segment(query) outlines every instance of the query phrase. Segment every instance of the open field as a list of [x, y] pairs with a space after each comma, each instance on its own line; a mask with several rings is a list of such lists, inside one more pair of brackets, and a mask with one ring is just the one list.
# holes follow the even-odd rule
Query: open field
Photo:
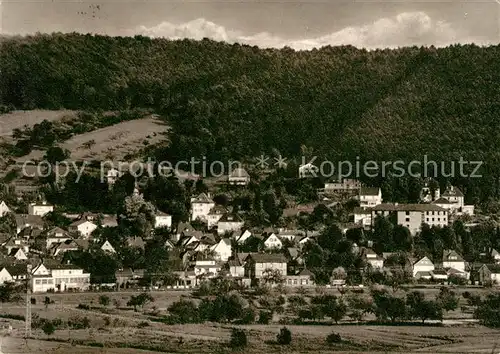
[[[124, 307], [128, 299], [139, 292], [125, 291], [121, 292], [95, 293], [34, 294], [37, 303], [31, 310], [42, 318], [67, 320], [72, 316], [88, 317], [91, 322], [91, 328], [78, 330], [59, 329], [49, 338], [40, 330], [33, 330], [33, 340], [28, 341], [28, 347], [22, 338], [24, 334], [24, 321], [3, 319], [4, 324], [10, 323], [13, 328], [10, 336], [3, 339], [2, 350], [8, 353], [63, 353], [70, 350], [76, 353], [149, 353], [153, 352], [186, 353], [231, 353], [227, 345], [233, 325], [216, 323], [169, 325], [151, 320], [153, 312], [162, 314], [170, 304], [184, 297], [190, 297], [190, 291], [155, 291], [151, 293], [156, 300], [137, 312]], [[268, 325], [255, 324], [238, 326], [245, 329], [250, 343], [244, 353], [352, 353], [356, 352], [371, 353], [495, 353], [500, 351], [500, 331], [487, 328], [473, 323], [467, 324], [466, 317], [462, 314], [462, 325], [448, 325], [452, 322], [446, 319], [442, 325], [360, 325], [347, 321], [337, 325], [287, 325], [293, 335], [292, 344], [286, 348], [273, 343], [282, 325], [276, 323]], [[0, 313], [7, 314], [24, 315], [25, 307], [21, 304], [3, 304]], [[98, 296], [105, 293], [113, 300], [119, 300], [119, 307], [112, 303], [105, 308], [99, 308]], [[325, 337], [332, 332], [339, 333], [344, 342], [330, 346], [325, 343]], [[55, 302], [46, 308], [42, 301], [47, 294]], [[79, 303], [97, 306], [91, 310], [76, 309]], [[427, 289], [426, 296], [434, 296], [438, 289]], [[460, 310], [446, 318], [459, 318]], [[470, 291], [486, 293], [485, 289], [466, 289]], [[458, 294], [465, 289], [457, 289]]]
[[[74, 136], [60, 145], [63, 148], [71, 151], [71, 159], [76, 161], [89, 160], [122, 160], [124, 156], [135, 153], [142, 149], [146, 146], [145, 143], [153, 145], [163, 140], [166, 127], [162, 121], [152, 117], [122, 122], [117, 124]], [[33, 151], [29, 154], [18, 159], [18, 161], [39, 160], [43, 159], [44, 151]], [[89, 148], [84, 145], [90, 141], [94, 142]]]
[[13, 130], [17, 128], [23, 128], [25, 125], [32, 126], [45, 120], [52, 121], [60, 120], [66, 117], [76, 117], [76, 112], [69, 110], [59, 110], [55, 111], [49, 110], [31, 110], [29, 111], [15, 111], [5, 114], [0, 114], [0, 138], [8, 139], [8, 137], [12, 135]]

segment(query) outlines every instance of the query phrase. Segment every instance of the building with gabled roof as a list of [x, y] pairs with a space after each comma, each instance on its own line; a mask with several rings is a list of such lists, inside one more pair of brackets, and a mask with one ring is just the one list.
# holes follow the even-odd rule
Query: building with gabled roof
[[212, 199], [209, 194], [205, 193], [200, 193], [197, 197], [191, 198], [191, 222], [198, 219], [201, 221], [206, 222], [206, 218], [210, 211], [215, 205], [215, 203]]
[[6, 215], [6, 214], [11, 212], [11, 209], [9, 208], [5, 202], [6, 201], [1, 201], [0, 204], [0, 217], [2, 217]]
[[435, 270], [435, 267], [433, 262], [426, 256], [425, 256], [413, 263], [413, 277], [418, 279], [419, 278], [427, 278], [429, 275], [429, 280], [432, 276], [431, 272]]
[[94, 223], [90, 221], [85, 219], [81, 219], [81, 220], [76, 221], [69, 225], [69, 231], [77, 234], [81, 236], [85, 239], [89, 238], [93, 231], [97, 229], [97, 225]]
[[443, 268], [453, 268], [458, 270], [465, 273], [466, 263], [462, 256], [457, 252], [453, 250], [445, 250], [443, 251], [443, 255], [442, 262]]
[[23, 229], [28, 227], [37, 228], [41, 230], [43, 230], [45, 224], [41, 216], [37, 215], [19, 214], [15, 214], [16, 226], [17, 234], [19, 234]]
[[232, 249], [231, 240], [227, 238], [221, 238], [221, 240], [216, 244], [211, 247], [211, 249], [215, 254], [217, 259], [222, 261], [226, 261], [231, 257], [232, 253]]
[[238, 214], [232, 213], [225, 213], [219, 220], [217, 224], [217, 232], [219, 235], [223, 235], [227, 233], [236, 232], [240, 232], [244, 224], [243, 220], [241, 218]]
[[90, 273], [84, 273], [83, 269], [73, 265], [59, 263], [52, 261], [46, 260], [43, 261], [33, 269], [31, 279], [31, 285], [33, 293], [40, 292], [46, 292], [50, 290], [61, 292], [71, 289], [82, 291], [83, 290], [87, 290], [90, 284]]
[[245, 259], [245, 276], [252, 279], [262, 279], [264, 274], [266, 270], [271, 269], [275, 269], [279, 271], [285, 277], [287, 273], [287, 261], [286, 257], [282, 254], [250, 253]]
[[377, 205], [382, 204], [382, 196], [381, 189], [376, 187], [361, 187], [359, 190], [359, 195], [360, 207], [362, 208], [366, 208], [373, 207]]
[[265, 248], [270, 249], [281, 249], [283, 246], [283, 244], [281, 240], [275, 233], [271, 233], [271, 234], [265, 238], [264, 243]]
[[314, 274], [309, 270], [306, 267], [295, 275], [287, 275], [286, 278], [285, 283], [286, 285], [291, 287], [310, 286], [315, 286], [314, 278]]
[[241, 168], [237, 168], [230, 173], [228, 177], [228, 183], [232, 185], [242, 185], [244, 186], [249, 184], [250, 182], [250, 176], [247, 171], [243, 168], [239, 167]]

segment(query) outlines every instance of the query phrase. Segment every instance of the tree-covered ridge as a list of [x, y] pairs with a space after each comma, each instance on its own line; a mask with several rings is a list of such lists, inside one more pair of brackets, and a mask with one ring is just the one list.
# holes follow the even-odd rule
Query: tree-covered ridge
[[71, 34], [55, 34], [11, 39], [0, 42], [0, 103], [18, 108], [58, 108], [116, 110], [151, 106], [168, 119], [172, 128], [172, 143], [170, 149], [161, 153], [172, 159], [206, 155], [209, 159], [244, 158], [277, 151], [285, 156], [298, 156], [302, 145], [312, 148], [315, 155], [333, 160], [361, 158], [365, 160], [421, 159], [424, 153], [437, 160], [457, 160], [461, 156], [469, 160], [485, 160], [489, 171], [498, 172], [500, 161], [496, 147], [499, 136], [498, 117], [500, 110], [500, 49], [497, 45], [485, 48], [472, 45], [460, 45], [437, 49], [412, 47], [393, 50], [368, 51], [348, 46], [330, 47], [309, 51], [268, 49], [210, 41], [152, 39], [140, 36], [127, 38]]

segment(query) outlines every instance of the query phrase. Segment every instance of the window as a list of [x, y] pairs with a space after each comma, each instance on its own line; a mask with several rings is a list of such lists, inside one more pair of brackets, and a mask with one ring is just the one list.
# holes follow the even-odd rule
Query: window
[[408, 211], [406, 211], [406, 215], [410, 215], [410, 212]]
[[432, 218], [433, 223], [435, 220], [435, 218]]
[[405, 222], [406, 220], [406, 222], [410, 222], [410, 218], [406, 218]]
[[39, 279], [38, 278], [35, 282], [36, 285], [40, 285], [41, 284], [41, 280]]

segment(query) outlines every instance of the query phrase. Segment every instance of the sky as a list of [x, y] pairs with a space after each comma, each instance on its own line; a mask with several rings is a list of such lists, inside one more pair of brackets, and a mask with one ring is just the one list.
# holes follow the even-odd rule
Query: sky
[[130, 0], [126, 1], [108, 0], [103, 2], [84, 0], [0, 0], [0, 27], [3, 34], [20, 34], [62, 32], [77, 32], [127, 36], [139, 34], [155, 37], [200, 39], [207, 37], [216, 40], [279, 48], [287, 46], [300, 50], [306, 50], [327, 45], [351, 45], [370, 49], [413, 45], [442, 46], [458, 43], [474, 43], [482, 45], [496, 44], [500, 43], [500, 0], [439, 1], [399, 0], [378, 1], [374, 0], [357, 1], [353, 0], [283, 0], [279, 1], [233, 0], [206, 1]]

